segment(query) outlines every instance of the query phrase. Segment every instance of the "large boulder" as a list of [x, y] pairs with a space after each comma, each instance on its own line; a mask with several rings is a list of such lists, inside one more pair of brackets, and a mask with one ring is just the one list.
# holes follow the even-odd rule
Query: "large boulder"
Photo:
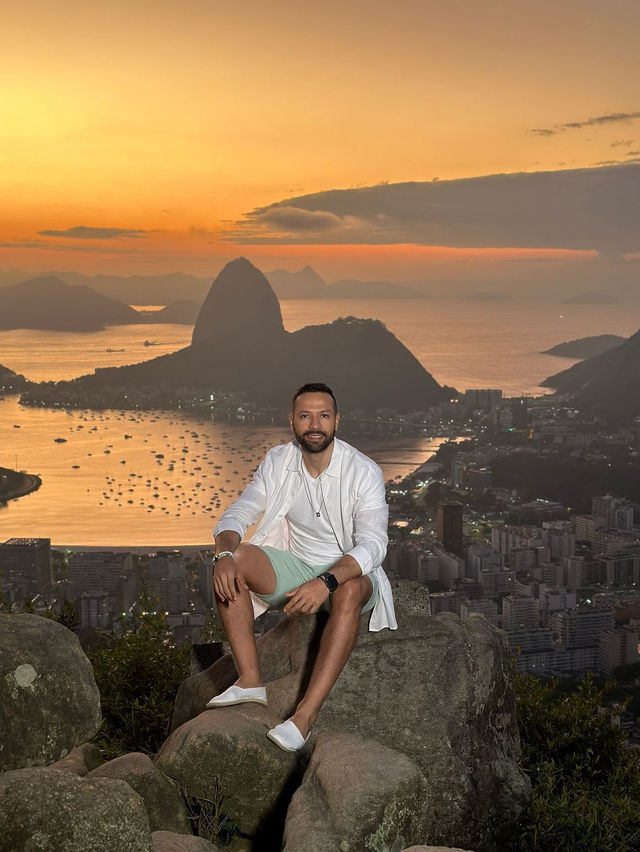
[[225, 708], [219, 708], [202, 713], [173, 732], [161, 748], [156, 758], [156, 764], [164, 773], [182, 783], [186, 795], [193, 805], [207, 808], [214, 802], [235, 822], [239, 831], [245, 836], [267, 838], [259, 848], [279, 850], [287, 805], [303, 774], [308, 754], [296, 755], [283, 752], [267, 740], [266, 733], [278, 721], [265, 707], [248, 704]]
[[317, 738], [312, 757], [302, 782], [293, 797], [287, 813], [283, 849], [287, 852], [335, 852], [366, 852], [402, 848], [406, 843], [422, 839], [424, 819], [422, 804], [426, 797], [425, 780], [419, 769], [408, 757], [371, 740], [365, 740], [351, 734], [336, 734], [320, 733]]
[[148, 820], [142, 800], [125, 782], [119, 780], [79, 778], [72, 773], [48, 768], [30, 768], [0, 773], [0, 852], [88, 852], [113, 852], [120, 849], [129, 852], [152, 852], [152, 843]]
[[49, 768], [67, 771], [82, 777], [105, 763], [98, 746], [92, 743], [85, 743], [71, 751], [68, 755], [61, 760], [49, 765]]
[[203, 837], [190, 836], [178, 833], [173, 833], [169, 831], [160, 830], [152, 832], [153, 852], [217, 852], [218, 848]]
[[164, 831], [193, 835], [183, 797], [177, 785], [161, 772], [148, 756], [141, 753], [128, 753], [106, 763], [89, 773], [88, 777], [92, 779], [100, 778], [121, 779], [130, 785], [143, 799], [149, 820], [151, 832]]
[[57, 622], [30, 614], [0, 614], [0, 771], [50, 764], [65, 757], [72, 749], [90, 739], [98, 730], [101, 721], [100, 698], [91, 666], [75, 634]]
[[[509, 647], [503, 632], [495, 628], [481, 615], [462, 620], [450, 613], [429, 617], [428, 595], [416, 583], [402, 582], [394, 586], [398, 624], [397, 631], [368, 632], [366, 616], [362, 619], [359, 640], [320, 713], [314, 732], [353, 733], [380, 743], [407, 756], [419, 768], [427, 783], [420, 808], [425, 816], [423, 843], [459, 846], [480, 846], [516, 820], [528, 801], [529, 782], [518, 766], [520, 752], [515, 710], [515, 693]], [[260, 661], [267, 686], [269, 711], [281, 719], [288, 718], [305, 689], [326, 616], [286, 618], [259, 640]], [[178, 695], [174, 712], [174, 725], [201, 711], [208, 699], [235, 680], [233, 662], [225, 657], [208, 670], [185, 681]]]

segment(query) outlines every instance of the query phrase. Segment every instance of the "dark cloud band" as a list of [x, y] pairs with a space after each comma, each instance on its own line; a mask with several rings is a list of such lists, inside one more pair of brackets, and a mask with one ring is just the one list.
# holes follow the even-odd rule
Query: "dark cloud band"
[[334, 190], [284, 200], [252, 211], [226, 231], [225, 239], [238, 243], [321, 244], [409, 244], [457, 247], [496, 248], [553, 248], [597, 251], [617, 255], [640, 249], [640, 163], [625, 162], [604, 167], [546, 172], [506, 174], [437, 182], [386, 184], [355, 189]]
[[145, 236], [147, 232], [143, 230], [102, 227], [76, 226], [63, 230], [56, 230], [50, 229], [38, 231], [39, 235], [69, 238], [72, 239], [106, 239], [137, 238]]

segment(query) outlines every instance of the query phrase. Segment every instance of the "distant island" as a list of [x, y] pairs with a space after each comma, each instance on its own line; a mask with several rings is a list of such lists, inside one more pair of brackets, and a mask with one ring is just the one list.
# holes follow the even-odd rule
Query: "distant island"
[[170, 323], [177, 324], [193, 325], [197, 318], [201, 306], [200, 302], [188, 299], [183, 299], [171, 303], [159, 310], [146, 311], [142, 309], [138, 310], [141, 322], [156, 324]]
[[478, 292], [472, 293], [465, 296], [465, 299], [469, 301], [499, 301], [510, 300], [513, 298], [509, 295], [501, 292], [489, 291], [480, 291]]
[[241, 257], [227, 264], [214, 281], [198, 315], [190, 347], [137, 364], [96, 370], [93, 374], [70, 381], [42, 383], [29, 389], [20, 399], [24, 404], [90, 407], [181, 407], [193, 400], [235, 398], [252, 402], [263, 408], [279, 410], [290, 403], [291, 390], [307, 381], [324, 381], [333, 386], [345, 409], [369, 411], [380, 409], [400, 411], [419, 410], [449, 399], [455, 390], [440, 386], [406, 347], [380, 321], [345, 317], [324, 325], [306, 327], [290, 333], [284, 329], [279, 302], [266, 277], [247, 260]]
[[620, 300], [616, 297], [609, 294], [594, 292], [588, 292], [586, 293], [580, 294], [564, 300], [562, 304], [590, 304], [595, 305], [618, 304]]
[[593, 357], [620, 345], [626, 338], [617, 335], [607, 334], [585, 337], [561, 343], [541, 352], [541, 354], [547, 354], [560, 357], [583, 359]]

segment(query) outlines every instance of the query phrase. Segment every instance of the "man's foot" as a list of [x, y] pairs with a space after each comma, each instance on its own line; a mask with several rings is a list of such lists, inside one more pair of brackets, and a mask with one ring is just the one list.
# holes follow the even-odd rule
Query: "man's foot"
[[220, 694], [209, 700], [206, 705], [207, 709], [218, 707], [225, 707], [245, 703], [255, 703], [266, 706], [267, 702], [266, 688], [264, 686], [245, 688], [234, 684]]
[[303, 748], [309, 737], [309, 733], [305, 738], [302, 734], [291, 719], [279, 724], [267, 732], [267, 737], [281, 749], [287, 752], [296, 752]]

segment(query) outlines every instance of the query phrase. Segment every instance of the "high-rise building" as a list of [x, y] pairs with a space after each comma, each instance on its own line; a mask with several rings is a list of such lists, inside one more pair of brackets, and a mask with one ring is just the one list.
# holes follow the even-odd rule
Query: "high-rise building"
[[18, 600], [32, 597], [47, 590], [52, 585], [50, 538], [10, 538], [0, 545], [0, 584], [3, 589], [12, 598]]
[[451, 502], [449, 503], [439, 503], [437, 509], [437, 523], [438, 537], [445, 551], [455, 554], [463, 557], [463, 507], [461, 503], [457, 502]]
[[548, 622], [561, 643], [567, 649], [585, 647], [597, 647], [597, 634], [603, 631], [614, 628], [615, 624], [615, 613], [613, 608], [579, 607], [570, 610], [554, 613], [549, 616]]
[[508, 630], [512, 630], [522, 628], [535, 628], [539, 626], [540, 617], [539, 614], [539, 600], [514, 594], [504, 597], [502, 602], [503, 608], [503, 629]]
[[598, 634], [598, 668], [602, 674], [609, 675], [616, 667], [637, 662], [640, 658], [638, 652], [639, 635], [637, 630], [629, 627], [624, 627], [619, 629], [608, 629]]

